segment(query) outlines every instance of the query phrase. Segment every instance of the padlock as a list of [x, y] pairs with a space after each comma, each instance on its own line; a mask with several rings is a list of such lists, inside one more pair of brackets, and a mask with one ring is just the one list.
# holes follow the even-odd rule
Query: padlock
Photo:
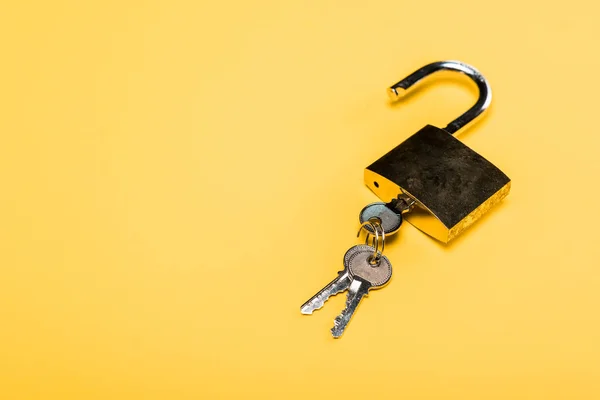
[[472, 66], [456, 61], [441, 61], [424, 66], [389, 88], [388, 92], [393, 101], [399, 99], [407, 89], [431, 74], [443, 70], [456, 71], [466, 75], [475, 82], [479, 90], [479, 97], [476, 103], [466, 112], [442, 129], [429, 124], [366, 168], [364, 176], [366, 185], [384, 202], [393, 202], [401, 197], [413, 199], [414, 207], [404, 218], [419, 229], [438, 240], [447, 243], [465, 230], [495, 205], [508, 195], [511, 185], [510, 179], [499, 169], [453, 136], [457, 131], [473, 121], [487, 109], [491, 101], [491, 89], [486, 79]]

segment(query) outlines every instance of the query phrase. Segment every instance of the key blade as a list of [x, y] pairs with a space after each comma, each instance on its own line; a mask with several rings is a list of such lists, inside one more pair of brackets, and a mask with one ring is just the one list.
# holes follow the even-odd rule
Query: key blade
[[309, 315], [313, 313], [313, 311], [317, 310], [323, 307], [325, 302], [332, 296], [344, 291], [350, 286], [351, 280], [349, 273], [346, 271], [342, 271], [338, 277], [331, 282], [310, 299], [301, 306], [301, 313]]
[[368, 293], [369, 285], [365, 282], [358, 279], [354, 279], [349, 287], [346, 302], [346, 306], [340, 315], [337, 316], [334, 321], [334, 326], [331, 330], [333, 337], [337, 338], [341, 337], [358, 306], [363, 297]]

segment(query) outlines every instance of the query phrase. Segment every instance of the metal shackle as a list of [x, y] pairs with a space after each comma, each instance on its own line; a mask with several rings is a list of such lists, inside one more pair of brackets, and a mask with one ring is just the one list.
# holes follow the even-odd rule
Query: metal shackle
[[439, 61], [424, 66], [406, 77], [389, 88], [388, 93], [391, 99], [395, 101], [402, 97], [408, 89], [426, 77], [436, 72], [446, 70], [459, 72], [467, 76], [476, 83], [479, 91], [479, 97], [476, 103], [464, 113], [447, 125], [444, 129], [452, 135], [472, 121], [485, 111], [490, 105], [492, 97], [491, 89], [487, 81], [481, 73], [475, 68], [467, 64], [457, 61]]

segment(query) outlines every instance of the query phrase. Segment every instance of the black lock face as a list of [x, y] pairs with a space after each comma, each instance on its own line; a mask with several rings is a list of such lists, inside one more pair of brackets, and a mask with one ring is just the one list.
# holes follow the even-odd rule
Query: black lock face
[[[508, 194], [510, 187], [510, 179], [495, 166], [447, 132], [439, 128], [428, 125], [368, 167], [365, 172], [365, 182], [383, 201], [389, 201], [401, 193], [405, 193], [414, 198], [421, 209], [407, 215], [407, 220], [427, 233], [442, 241], [447, 242], [464, 230], [490, 208]], [[432, 221], [432, 216], [438, 221]]]

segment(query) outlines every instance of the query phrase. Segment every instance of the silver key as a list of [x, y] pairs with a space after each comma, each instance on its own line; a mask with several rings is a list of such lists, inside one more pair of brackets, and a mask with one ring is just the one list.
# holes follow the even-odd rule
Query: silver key
[[353, 255], [358, 252], [365, 251], [372, 253], [372, 247], [365, 245], [355, 245], [346, 252], [344, 256], [344, 269], [338, 272], [338, 276], [310, 299], [301, 306], [301, 314], [311, 314], [316, 310], [322, 308], [324, 304], [330, 297], [346, 290], [347, 290], [351, 283], [352, 277], [350, 276], [348, 268], [349, 262]]
[[369, 290], [380, 288], [386, 285], [391, 278], [392, 272], [391, 263], [387, 257], [381, 256], [378, 265], [372, 267], [370, 260], [373, 255], [373, 249], [370, 250], [357, 252], [350, 257], [347, 269], [352, 277], [352, 281], [348, 289], [346, 307], [339, 316], [334, 319], [334, 326], [331, 331], [334, 338], [339, 338], [343, 333], [351, 318], [355, 312], [362, 298], [368, 294]]

